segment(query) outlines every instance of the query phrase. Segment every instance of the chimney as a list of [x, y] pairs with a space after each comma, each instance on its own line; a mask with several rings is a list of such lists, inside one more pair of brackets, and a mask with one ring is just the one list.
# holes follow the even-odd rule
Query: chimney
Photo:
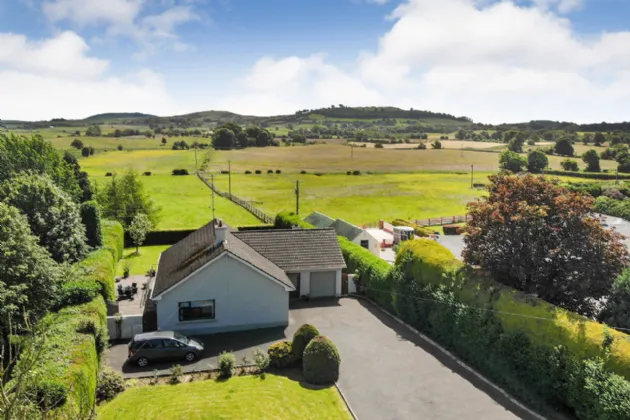
[[215, 224], [214, 228], [216, 240], [216, 244], [219, 245], [225, 241], [226, 240], [227, 232], [227, 228], [223, 222], [222, 219], [219, 218], [215, 220]]

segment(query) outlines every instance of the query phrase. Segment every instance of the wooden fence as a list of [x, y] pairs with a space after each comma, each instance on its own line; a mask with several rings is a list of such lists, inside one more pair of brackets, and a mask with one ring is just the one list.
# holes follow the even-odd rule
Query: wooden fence
[[259, 209], [254, 206], [249, 202], [229, 193], [221, 191], [218, 187], [204, 177], [199, 171], [197, 174], [201, 181], [205, 184], [211, 189], [218, 195], [229, 200], [242, 207], [248, 211], [260, 220], [265, 223], [270, 224], [274, 224], [275, 218], [265, 213]]
[[467, 222], [467, 221], [471, 220], [471, 216], [465, 215], [467, 216], [451, 216], [425, 219], [421, 220], [411, 220], [411, 222], [421, 226], [434, 226], [450, 224], [463, 223]]

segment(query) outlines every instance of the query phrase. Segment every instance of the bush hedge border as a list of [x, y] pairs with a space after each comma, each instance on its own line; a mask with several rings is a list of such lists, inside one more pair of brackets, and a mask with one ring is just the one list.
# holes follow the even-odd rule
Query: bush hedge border
[[300, 216], [292, 212], [285, 211], [277, 214], [275, 219], [274, 226], [275, 229], [291, 229], [297, 226], [298, 228], [307, 229], [313, 229], [316, 227], [301, 219]]

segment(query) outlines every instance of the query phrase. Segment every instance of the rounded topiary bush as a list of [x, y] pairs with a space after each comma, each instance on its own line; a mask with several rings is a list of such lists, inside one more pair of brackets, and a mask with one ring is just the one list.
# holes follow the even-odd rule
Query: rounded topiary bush
[[281, 369], [291, 365], [294, 360], [292, 352], [292, 343], [286, 340], [277, 342], [271, 345], [268, 350], [269, 362], [274, 368]]
[[125, 390], [126, 386], [124, 378], [121, 374], [110, 369], [105, 369], [99, 373], [96, 392], [96, 396], [99, 401], [107, 401], [112, 399], [117, 395]]
[[329, 384], [338, 380], [339, 376], [340, 357], [337, 349], [334, 343], [328, 338], [324, 336], [317, 336], [311, 340], [304, 350], [303, 357], [303, 374], [306, 381], [313, 384]]
[[313, 325], [307, 324], [303, 324], [295, 333], [293, 338], [292, 345], [292, 352], [295, 360], [297, 361], [301, 360], [305, 349], [311, 340], [315, 337], [319, 335], [319, 331]]

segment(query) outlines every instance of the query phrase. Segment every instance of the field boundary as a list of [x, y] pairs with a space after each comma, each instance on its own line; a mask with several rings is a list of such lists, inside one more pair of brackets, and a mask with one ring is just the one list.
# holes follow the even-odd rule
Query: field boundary
[[417, 225], [424, 226], [440, 226], [448, 224], [464, 223], [469, 221], [473, 218], [469, 215], [461, 215], [459, 216], [449, 216], [436, 218], [432, 218], [420, 220], [414, 220], [410, 221]]
[[202, 182], [217, 194], [222, 197], [227, 199], [240, 206], [252, 214], [257, 218], [263, 222], [267, 224], [274, 224], [275, 218], [265, 213], [261, 210], [254, 206], [249, 202], [238, 197], [232, 194], [221, 191], [214, 183], [209, 181], [203, 176], [201, 172], [197, 172], [197, 175]]

